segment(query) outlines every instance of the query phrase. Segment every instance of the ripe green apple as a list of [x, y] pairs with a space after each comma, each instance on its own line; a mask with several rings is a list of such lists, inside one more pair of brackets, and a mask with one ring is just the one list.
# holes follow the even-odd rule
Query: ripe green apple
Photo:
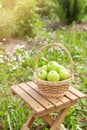
[[55, 82], [59, 81], [60, 77], [58, 73], [54, 70], [51, 70], [47, 75], [47, 80], [50, 81]]
[[57, 71], [58, 65], [59, 64], [55, 61], [50, 61], [49, 63], [48, 61], [47, 68], [48, 71], [54, 70]]
[[59, 72], [60, 78], [60, 80], [64, 80], [69, 78], [70, 76], [69, 72], [67, 71], [69, 70], [63, 69]]
[[47, 78], [47, 71], [42, 69], [40, 69], [37, 74], [38, 78], [43, 79], [41, 80], [46, 80]]
[[58, 64], [57, 67], [57, 71], [60, 72], [60, 71], [65, 69], [66, 68], [62, 65]]
[[47, 65], [43, 65], [41, 69], [48, 71], [47, 70]]

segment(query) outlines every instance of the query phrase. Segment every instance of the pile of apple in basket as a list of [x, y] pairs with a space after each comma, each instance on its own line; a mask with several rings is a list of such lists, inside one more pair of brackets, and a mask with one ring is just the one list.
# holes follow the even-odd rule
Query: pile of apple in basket
[[[39, 89], [42, 95], [43, 94], [44, 96], [51, 97], [56, 97], [54, 98], [61, 96], [65, 94], [69, 88], [73, 75], [73, 61], [70, 53], [63, 45], [56, 43], [51, 43], [53, 44], [49, 44], [41, 48], [38, 53], [36, 58], [35, 73], [34, 71], [35, 82], [38, 86]], [[52, 46], [57, 46], [61, 49], [64, 50], [69, 57], [70, 61], [70, 70], [67, 70], [64, 66], [60, 64], [56, 61], [50, 61], [45, 65], [43, 65], [43, 66], [39, 68], [38, 65], [38, 60], [41, 53], [45, 48], [51, 47]]]

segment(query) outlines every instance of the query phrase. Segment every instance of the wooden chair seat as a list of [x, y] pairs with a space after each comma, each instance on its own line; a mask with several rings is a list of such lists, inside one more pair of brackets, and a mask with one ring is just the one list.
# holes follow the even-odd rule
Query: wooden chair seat
[[[66, 115], [69, 108], [75, 104], [79, 99], [85, 97], [85, 95], [79, 91], [71, 87], [70, 88], [65, 94], [64, 96], [57, 98], [51, 98], [45, 97], [42, 95], [41, 94], [39, 90], [37, 85], [35, 83], [31, 82], [25, 82], [27, 83], [23, 83], [16, 85], [12, 86], [11, 88], [13, 93], [16, 94], [26, 102], [32, 109], [32, 114], [27, 121], [23, 126], [21, 130], [29, 130], [29, 129], [33, 122], [35, 118], [39, 117], [43, 119], [44, 121], [50, 125], [50, 130], [60, 130], [60, 126]], [[51, 113], [59, 110], [60, 112], [56, 118], [54, 121], [50, 116], [50, 112]]]

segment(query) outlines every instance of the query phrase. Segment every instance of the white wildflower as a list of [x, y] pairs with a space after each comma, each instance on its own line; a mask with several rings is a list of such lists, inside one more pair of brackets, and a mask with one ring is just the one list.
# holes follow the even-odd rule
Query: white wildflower
[[22, 56], [20, 54], [18, 57], [18, 61], [21, 62], [23, 61]]
[[4, 60], [0, 58], [0, 63], [4, 63]]
[[16, 57], [14, 56], [12, 56], [11, 59], [11, 61], [16, 61]]
[[15, 47], [15, 51], [16, 49], [20, 49], [25, 48], [25, 45], [19, 45], [19, 44]]
[[0, 55], [0, 58], [4, 58], [4, 56], [2, 55]]

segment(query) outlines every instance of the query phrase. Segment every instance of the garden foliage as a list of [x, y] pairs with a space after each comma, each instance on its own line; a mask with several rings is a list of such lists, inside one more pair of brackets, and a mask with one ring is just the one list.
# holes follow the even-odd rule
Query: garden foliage
[[1, 0], [0, 3], [0, 40], [4, 39], [2, 38], [15, 37], [26, 38], [26, 36], [31, 37], [37, 36], [43, 25], [43, 22], [48, 25], [45, 27], [53, 26], [53, 28], [56, 28], [56, 26], [54, 27], [53, 23], [55, 24], [56, 22], [68, 24], [75, 22], [80, 23], [78, 22], [83, 22], [87, 21], [87, 0], [54, 0], [56, 1], [50, 0], [46, 1], [46, 0], [26, 0], [16, 0], [10, 1], [12, 0], [5, 1], [7, 0]]
[[36, 7], [37, 2], [36, 4], [36, 0], [31, 0], [33, 1], [29, 0], [21, 0], [23, 1], [18, 1], [16, 4], [15, 8], [14, 9], [14, 14], [16, 25], [16, 35], [19, 35], [21, 38], [25, 36], [25, 35], [31, 37], [35, 36], [37, 31], [36, 27], [37, 29], [37, 26], [39, 30], [38, 24], [39, 25], [40, 23], [39, 18], [40, 18], [38, 14], [35, 12], [39, 9]]
[[10, 36], [12, 36], [15, 30], [15, 24], [12, 12], [11, 11], [7, 9], [8, 10], [0, 9], [0, 40], [2, 40], [4, 38], [10, 38]]
[[32, 37], [36, 35], [37, 32], [38, 34], [38, 28], [39, 30], [41, 25], [42, 27], [40, 20], [40, 18], [37, 12], [38, 8], [36, 5], [37, 4], [36, 0], [25, 0], [27, 1], [23, 0], [17, 0], [12, 2], [9, 0], [9, 3], [5, 0], [4, 1], [2, 0], [0, 5], [0, 30], [3, 30], [1, 31], [0, 32], [0, 39], [7, 38], [10, 36], [14, 36], [18, 37], [23, 38], [27, 36]]
[[[54, 11], [59, 18], [61, 22], [68, 24], [75, 22], [77, 22], [78, 23], [83, 21], [84, 17], [87, 18], [85, 16], [87, 13], [87, 0], [54, 0], [55, 6]], [[86, 18], [85, 20], [87, 20]]]

